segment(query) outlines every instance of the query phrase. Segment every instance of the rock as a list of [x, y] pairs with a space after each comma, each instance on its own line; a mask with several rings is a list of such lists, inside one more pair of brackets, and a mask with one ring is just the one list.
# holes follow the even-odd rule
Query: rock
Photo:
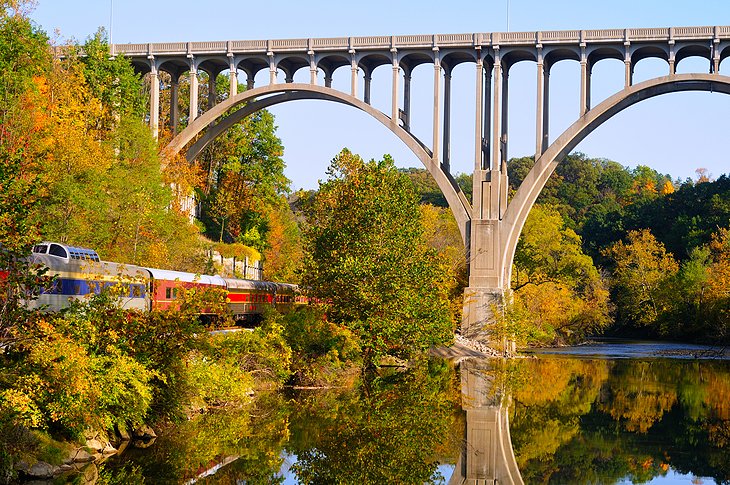
[[24, 460], [21, 460], [14, 465], [15, 470], [25, 473], [30, 469], [30, 465]]
[[98, 481], [99, 477], [99, 470], [95, 463], [91, 463], [85, 467], [81, 470], [83, 481], [82, 483], [89, 484], [94, 484]]
[[102, 448], [101, 453], [104, 455], [109, 455], [117, 453], [118, 450], [110, 443], [107, 443], [103, 449]]
[[71, 464], [65, 464], [65, 463], [59, 466], [59, 471], [62, 472], [66, 472], [71, 471], [75, 469]]
[[130, 442], [128, 439], [127, 441], [123, 441], [119, 444], [117, 449], [117, 453], [120, 454], [124, 452], [128, 446]]
[[128, 441], [132, 438], [131, 437], [128, 431], [124, 425], [117, 425], [116, 428], [116, 435], [118, 438], [118, 440], [114, 440], [114, 443], [117, 447], [121, 441]]
[[90, 439], [86, 441], [86, 445], [84, 446], [90, 450], [95, 453], [98, 453], [102, 451], [105, 447], [106, 446], [99, 441], [100, 440], [94, 439]]
[[56, 469], [57, 468], [45, 462], [39, 461], [30, 467], [26, 473], [29, 476], [35, 478], [52, 478]]
[[138, 428], [134, 430], [132, 434], [134, 438], [138, 439], [147, 440], [157, 437], [156, 433], [149, 425], [143, 425]]
[[73, 458], [73, 463], [86, 463], [94, 461], [95, 457], [84, 449], [80, 447], [77, 451]]

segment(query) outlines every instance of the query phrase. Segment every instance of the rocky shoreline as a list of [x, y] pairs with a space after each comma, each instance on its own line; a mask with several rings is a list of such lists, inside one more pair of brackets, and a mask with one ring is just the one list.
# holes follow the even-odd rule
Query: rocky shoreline
[[146, 448], [152, 445], [158, 436], [151, 427], [144, 425], [134, 430], [130, 433], [122, 429], [108, 436], [102, 433], [89, 432], [84, 435], [85, 441], [83, 445], [71, 447], [70, 451], [60, 464], [54, 464], [39, 460], [33, 463], [23, 460], [16, 463], [13, 467], [18, 473], [20, 480], [38, 484], [45, 483], [55, 483], [56, 479], [63, 477], [81, 476], [81, 483], [96, 483], [99, 476], [99, 465], [111, 457], [121, 453], [130, 446], [137, 448]]

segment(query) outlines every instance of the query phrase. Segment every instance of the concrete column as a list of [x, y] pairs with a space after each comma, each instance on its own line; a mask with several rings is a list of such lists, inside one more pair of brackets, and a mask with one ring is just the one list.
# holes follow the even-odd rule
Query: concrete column
[[237, 70], [234, 65], [229, 72], [229, 97], [235, 97], [238, 93], [238, 74]]
[[[433, 106], [432, 133], [433, 137], [432, 152], [432, 159], [434, 163], [438, 163], [441, 137], [440, 130], [440, 89], [441, 71], [440, 60], [438, 52], [435, 52], [434, 65], [434, 79]], [[442, 157], [442, 169], [448, 172], [448, 162]]]
[[[476, 115], [475, 139], [474, 168], [475, 174], [483, 170], [483, 163], [482, 150], [483, 144], [482, 140], [483, 132], [483, 95], [484, 89], [483, 84], [484, 80], [483, 65], [483, 61], [481, 57], [481, 52], [477, 52], [479, 56], [476, 63], [476, 97], [475, 101]], [[476, 191], [473, 198], [477, 197]]]
[[549, 90], [550, 72], [550, 66], [546, 65], [544, 69], [544, 80], [543, 87], [544, 85], [543, 104], [543, 125], [542, 146], [541, 153], [544, 153], [547, 149], [549, 145], [549, 108], [550, 104], [549, 100], [550, 88]]
[[199, 97], [198, 89], [199, 91], [198, 83], [197, 70], [194, 65], [190, 68], [189, 77], [190, 92], [189, 115], [189, 123], [196, 119], [198, 115], [198, 95]]
[[332, 73], [328, 71], [325, 71], [324, 81], [325, 85], [325, 87], [331, 88], [332, 84]]
[[171, 74], [170, 118], [170, 128], [173, 134], [177, 134], [177, 128], [179, 124], [179, 82], [177, 74]]
[[277, 80], [277, 67], [275, 63], [274, 53], [268, 53], [269, 61], [269, 65], [270, 77], [269, 84], [271, 85], [276, 84]]
[[587, 67], [587, 62], [584, 58], [580, 63], [581, 69], [581, 80], [580, 99], [580, 103], [579, 116], [582, 117], [586, 114], [587, 108], [587, 94], [588, 90], [587, 86], [588, 82]]
[[448, 485], [476, 484], [524, 485], [511, 444], [509, 425], [509, 408], [510, 398], [503, 394], [503, 390], [498, 387], [504, 370], [492, 362], [487, 363], [477, 360], [470, 359], [462, 361], [459, 365], [461, 381], [462, 408], [465, 412], [466, 420], [463, 430], [463, 440], [465, 444], [457, 460], [457, 464]]
[[369, 71], [365, 71], [364, 76], [364, 97], [363, 99], [366, 104], [370, 104], [371, 96], [371, 74]]
[[716, 75], [719, 75], [720, 71], [720, 63], [721, 59], [720, 58], [719, 39], [715, 39], [713, 42], [713, 47], [712, 49], [713, 57], [711, 69], [713, 70], [711, 72]]
[[208, 110], [214, 107], [216, 103], [217, 93], [217, 85], [216, 81], [217, 77], [217, 74], [212, 71], [209, 73], [208, 84]]
[[392, 104], [391, 121], [396, 124], [398, 124], [398, 83], [400, 70], [397, 59], [394, 58], [392, 72]]
[[351, 62], [351, 94], [353, 97], [357, 97], [358, 85], [358, 73], [359, 71], [357, 63], [353, 55]]
[[160, 85], [158, 73], [156, 67], [153, 67], [150, 76], [150, 126], [154, 138], [157, 139], [159, 134], [159, 120], [160, 98]]
[[508, 102], [509, 99], [508, 92], [509, 68], [504, 68], [503, 70], [502, 117], [501, 135], [500, 139], [501, 149], [501, 154], [500, 165], [506, 164], [508, 157], [508, 113], [509, 115]]
[[249, 76], [248, 78], [247, 76], [247, 90], [251, 90], [254, 89], [255, 84], [255, 80], [253, 76]]
[[406, 72], [404, 70], [404, 88], [403, 109], [403, 113], [404, 117], [403, 122], [403, 126], [408, 132], [410, 129], [410, 97], [411, 79], [411, 75], [410, 71]]
[[289, 71], [285, 71], [285, 83], [292, 83], [294, 82], [293, 77], [293, 72]]
[[443, 125], [443, 154], [442, 161], [445, 172], [450, 172], [450, 155], [451, 115], [451, 70], [447, 68], [444, 72], [444, 102]]
[[592, 82], [592, 64], [588, 62], [587, 68], [587, 72], [586, 95], [586, 111], [591, 111], [591, 104]]
[[541, 52], [540, 52], [537, 64], [537, 84], [536, 107], [536, 139], [535, 160], [537, 160], [543, 151], [543, 100], [544, 90], [543, 86], [544, 74], [544, 66]]
[[492, 100], [491, 96], [492, 82], [492, 67], [488, 66], [485, 70], [484, 93], [483, 130], [483, 169], [486, 170], [490, 169], [492, 164], [491, 155], [491, 149], [492, 143], [490, 142], [491, 132], [491, 122]]
[[501, 122], [501, 115], [500, 110], [502, 106], [501, 97], [502, 96], [501, 89], [502, 80], [501, 61], [497, 50], [497, 55], [495, 59], [495, 63], [493, 69], [493, 81], [494, 85], [493, 102], [492, 145], [492, 168], [497, 168], [501, 160], [500, 148]]
[[315, 85], [317, 84], [317, 77], [318, 71], [317, 66], [315, 60], [314, 53], [310, 51], [309, 55], [310, 57], [310, 84]]
[[623, 62], [625, 62], [625, 88], [627, 88], [631, 87], [632, 83], [632, 71], [631, 60], [627, 59]]

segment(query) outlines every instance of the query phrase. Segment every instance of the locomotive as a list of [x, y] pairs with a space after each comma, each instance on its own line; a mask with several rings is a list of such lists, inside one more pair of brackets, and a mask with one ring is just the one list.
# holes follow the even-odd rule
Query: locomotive
[[92, 294], [98, 294], [105, 288], [113, 287], [117, 303], [121, 308], [143, 311], [163, 310], [177, 307], [178, 293], [183, 289], [219, 289], [225, 291], [227, 296], [226, 302], [235, 320], [241, 324], [253, 324], [259, 322], [267, 305], [283, 312], [289, 311], [296, 305], [308, 304], [308, 299], [300, 293], [298, 286], [293, 284], [231, 278], [174, 271], [103, 261], [94, 250], [52, 242], [43, 242], [33, 247], [29, 262], [48, 267], [48, 274], [55, 277], [51, 286], [43, 289], [37, 299], [28, 304], [33, 308], [40, 308], [50, 311], [58, 311], [68, 306], [72, 300], [85, 298]]

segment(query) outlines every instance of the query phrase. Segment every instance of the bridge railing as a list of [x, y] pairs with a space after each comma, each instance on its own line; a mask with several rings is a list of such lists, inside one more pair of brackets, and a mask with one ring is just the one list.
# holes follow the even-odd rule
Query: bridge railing
[[[694, 27], [611, 29], [591, 30], [570, 30], [527, 32], [511, 32], [416, 35], [349, 37], [298, 39], [250, 40], [226, 41], [117, 44], [113, 46], [112, 54], [122, 53], [131, 56], [194, 54], [247, 53], [290, 52], [307, 52], [311, 49], [322, 51], [347, 49], [366, 50], [401, 48], [427, 48], [435, 46], [458, 48], [473, 48], [476, 41], [483, 47], [496, 45], [534, 45], [543, 43], [550, 44], [573, 44], [581, 42], [662, 42], [672, 39], [681, 40], [696, 40], [730, 39], [730, 26], [696, 26]], [[56, 47], [56, 55], [63, 56], [63, 47]]]

